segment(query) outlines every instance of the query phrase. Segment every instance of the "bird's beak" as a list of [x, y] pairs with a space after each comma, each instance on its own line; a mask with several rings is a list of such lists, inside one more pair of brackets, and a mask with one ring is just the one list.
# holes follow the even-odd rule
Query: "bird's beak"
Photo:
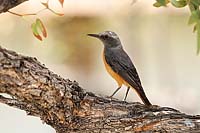
[[89, 36], [97, 38], [100, 38], [100, 35], [98, 34], [86, 34]]

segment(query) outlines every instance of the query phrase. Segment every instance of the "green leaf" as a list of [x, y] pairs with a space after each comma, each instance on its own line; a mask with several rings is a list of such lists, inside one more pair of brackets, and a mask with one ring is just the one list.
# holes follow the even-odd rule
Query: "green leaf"
[[[37, 18], [35, 22], [33, 23], [32, 23], [31, 27], [33, 35], [38, 39], [41, 41], [42, 41], [42, 37], [43, 36], [44, 37], [46, 38], [47, 37], [47, 33], [45, 28], [41, 20]], [[42, 36], [40, 34], [41, 32], [42, 34]]]
[[[166, 6], [169, 2], [169, 0], [156, 0], [157, 2], [158, 3], [162, 6]], [[155, 3], [154, 2], [154, 4], [155, 4]], [[158, 5], [158, 4], [157, 3], [157, 5]]]
[[185, 0], [170, 0], [171, 4], [176, 7], [179, 8], [185, 7], [187, 5], [187, 1]]
[[42, 41], [42, 37], [40, 36], [38, 31], [37, 28], [36, 23], [32, 23], [31, 27], [33, 35], [38, 39], [41, 41]]
[[37, 18], [36, 21], [36, 25], [37, 27], [42, 33], [45, 38], [47, 37], [47, 33], [45, 28], [44, 25], [41, 20]]
[[200, 52], [200, 20], [197, 24], [197, 54], [199, 54]]
[[188, 5], [190, 9], [191, 12], [197, 10], [199, 10], [199, 3], [196, 2], [200, 0], [190, 0], [188, 3]]
[[196, 7], [199, 7], [200, 3], [200, 0], [190, 0], [190, 3], [194, 4]]
[[193, 33], [196, 32], [197, 26], [197, 24], [195, 24], [193, 28]]
[[158, 2], [156, 2], [152, 5], [155, 7], [161, 7], [162, 5]]
[[188, 21], [189, 26], [190, 25], [196, 23], [200, 20], [200, 13], [197, 9], [196, 11], [192, 11]]

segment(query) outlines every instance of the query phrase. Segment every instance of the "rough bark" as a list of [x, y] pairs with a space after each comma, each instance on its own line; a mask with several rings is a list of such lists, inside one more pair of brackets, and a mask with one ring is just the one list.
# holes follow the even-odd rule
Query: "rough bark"
[[100, 97], [90, 92], [87, 92], [80, 87], [77, 82], [73, 82], [67, 79], [64, 79], [52, 72], [34, 58], [20, 55], [12, 51], [0, 48], [0, 94], [4, 93], [10, 95], [10, 97], [1, 95], [0, 98], [0, 102], [26, 111], [28, 115], [36, 116], [41, 118], [41, 120], [53, 127], [58, 133], [77, 132], [133, 132], [140, 131], [163, 132], [200, 132], [200, 116], [196, 115], [197, 116], [188, 115], [171, 108], [155, 106], [149, 107], [139, 103], [129, 103], [105, 97]]
[[6, 12], [10, 9], [17, 6], [18, 5], [28, 0], [0, 0], [0, 14], [4, 12]]

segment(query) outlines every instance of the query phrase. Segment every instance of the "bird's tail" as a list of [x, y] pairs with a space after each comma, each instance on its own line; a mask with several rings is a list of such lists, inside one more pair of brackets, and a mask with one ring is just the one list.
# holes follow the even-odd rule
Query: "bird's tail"
[[143, 89], [144, 88], [136, 87], [138, 88], [134, 88], [134, 89], [137, 93], [145, 105], [150, 106], [152, 105], [148, 99]]

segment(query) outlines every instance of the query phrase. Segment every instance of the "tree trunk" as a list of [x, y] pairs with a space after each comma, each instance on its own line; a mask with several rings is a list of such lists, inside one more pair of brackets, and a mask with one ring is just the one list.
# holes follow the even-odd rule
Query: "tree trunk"
[[[42, 121], [53, 127], [57, 133], [78, 132], [84, 133], [85, 132], [100, 132], [104, 133], [117, 132], [161, 132], [200, 132], [200, 116], [198, 115], [194, 116], [185, 114], [171, 108], [155, 106], [148, 107], [139, 103], [129, 103], [105, 97], [100, 97], [90, 92], [87, 92], [79, 86], [77, 82], [73, 82], [67, 79], [62, 78], [49, 70], [35, 58], [20, 55], [12, 51], [0, 48], [0, 93], [10, 95], [11, 97], [0, 95], [0, 102], [26, 111], [28, 115], [40, 117]], [[11, 1], [13, 0], [0, 0], [0, 13], [8, 11], [11, 8], [25, 1], [26, 0]]]

